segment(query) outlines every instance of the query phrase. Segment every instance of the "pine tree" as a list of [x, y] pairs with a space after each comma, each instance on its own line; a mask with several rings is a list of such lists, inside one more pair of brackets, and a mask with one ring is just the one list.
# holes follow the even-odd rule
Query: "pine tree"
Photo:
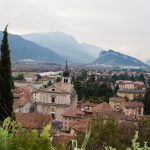
[[143, 101], [145, 106], [144, 108], [144, 112], [146, 115], [150, 115], [150, 88], [147, 88], [145, 96]]
[[8, 27], [7, 25], [3, 33], [3, 37], [1, 46], [0, 50], [1, 54], [0, 67], [0, 120], [2, 120], [7, 117], [10, 116], [12, 116], [13, 108], [13, 95], [11, 91], [12, 84], [11, 67], [10, 53], [8, 41], [8, 37], [7, 28]]

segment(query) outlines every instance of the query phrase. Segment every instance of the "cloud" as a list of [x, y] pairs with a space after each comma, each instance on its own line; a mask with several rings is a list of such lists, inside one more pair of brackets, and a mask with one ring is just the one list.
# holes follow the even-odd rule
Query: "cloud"
[[150, 46], [149, 42], [150, 36], [150, 10], [149, 8], [150, 4], [150, 0], [84, 0], [10, 0], [0, 0], [0, 10], [1, 18], [0, 29], [2, 30], [7, 23], [10, 23], [10, 32], [19, 34], [23, 34], [33, 32], [42, 32], [59, 31], [67, 33], [72, 35], [76, 37], [79, 42], [87, 42], [101, 47], [115, 49], [143, 60], [150, 58], [150, 51], [149, 53]]

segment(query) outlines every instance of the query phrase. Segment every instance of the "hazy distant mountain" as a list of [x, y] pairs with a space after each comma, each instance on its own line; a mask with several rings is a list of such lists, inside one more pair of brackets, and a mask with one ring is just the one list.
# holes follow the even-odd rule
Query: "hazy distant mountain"
[[57, 53], [66, 57], [74, 61], [75, 62], [80, 62], [85, 63], [90, 62], [96, 59], [97, 55], [98, 57], [97, 53], [100, 52], [101, 49], [95, 46], [83, 43], [84, 44], [79, 44], [75, 38], [71, 36], [61, 32], [49, 32], [47, 33], [35, 33], [24, 35], [23, 34], [23, 38], [30, 40], [43, 46], [49, 48], [53, 50]]
[[116, 52], [112, 50], [107, 50], [109, 51], [101, 51], [98, 58], [94, 61], [93, 60], [92, 64], [101, 64], [110, 65], [125, 66], [146, 66], [143, 62], [137, 59], [127, 55], [117, 52]]
[[81, 51], [82, 50], [92, 56], [96, 58], [97, 58], [100, 52], [100, 51], [104, 50], [101, 48], [90, 44], [84, 43], [80, 44]]
[[145, 62], [145, 63], [149, 65], [150, 65], [150, 59]]
[[[8, 39], [9, 37], [9, 43], [11, 51], [11, 55], [13, 62], [20, 61], [30, 60], [30, 62], [34, 61], [39, 62], [43, 62], [58, 63], [62, 63], [66, 61], [58, 54], [50, 49], [44, 47], [34, 43], [35, 42], [33, 42], [26, 40], [20, 36], [18, 35], [9, 34]], [[2, 36], [2, 32], [0, 32], [0, 42], [1, 44]]]

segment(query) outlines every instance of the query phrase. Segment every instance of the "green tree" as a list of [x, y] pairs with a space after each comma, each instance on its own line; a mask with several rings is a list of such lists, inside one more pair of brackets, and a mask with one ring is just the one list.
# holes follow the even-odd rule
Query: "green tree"
[[0, 110], [1, 114], [0, 116], [0, 120], [2, 120], [7, 117], [10, 116], [12, 116], [13, 108], [13, 96], [11, 90], [12, 84], [11, 67], [10, 51], [9, 48], [8, 40], [7, 25], [3, 33], [3, 37], [1, 46], [0, 50], [1, 54], [0, 67], [0, 98]]
[[140, 74], [138, 78], [139, 81], [143, 81], [145, 84], [145, 78], [143, 74]]
[[38, 81], [42, 78], [40, 74], [36, 74], [37, 80], [35, 81]]
[[[119, 124], [116, 119], [112, 118], [113, 117], [108, 117], [107, 120], [99, 116], [97, 117], [99, 118], [95, 118], [90, 125], [91, 125], [91, 133], [88, 144], [87, 145], [86, 150], [105, 150], [106, 145], [107, 146], [110, 146], [115, 147], [122, 150], [129, 146], [130, 146], [131, 143], [130, 142], [133, 137], [134, 133], [135, 133], [134, 126], [131, 126], [127, 125], [127, 126], [123, 124]], [[83, 138], [84, 138], [84, 134], [80, 133], [78, 133], [77, 136], [77, 141], [82, 144]]]
[[150, 88], [147, 88], [145, 96], [143, 102], [145, 106], [144, 108], [144, 112], [146, 115], [150, 115]]
[[80, 81], [76, 81], [75, 83], [74, 81], [74, 87], [78, 95], [78, 100], [82, 100], [83, 96], [83, 86], [81, 82]]
[[15, 77], [14, 76], [14, 80], [25, 80], [25, 78], [23, 74], [20, 74]]

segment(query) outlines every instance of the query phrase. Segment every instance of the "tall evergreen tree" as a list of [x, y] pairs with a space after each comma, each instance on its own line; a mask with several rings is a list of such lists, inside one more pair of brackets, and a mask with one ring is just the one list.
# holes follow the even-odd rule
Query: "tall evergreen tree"
[[144, 112], [146, 115], [150, 115], [150, 88], [147, 88], [145, 96], [143, 101], [145, 106], [144, 111]]
[[1, 54], [0, 67], [0, 120], [2, 120], [7, 117], [10, 116], [12, 116], [13, 108], [13, 95], [11, 91], [12, 84], [11, 67], [10, 53], [8, 41], [8, 36], [7, 29], [8, 25], [7, 25], [3, 33], [3, 37], [0, 50]]

